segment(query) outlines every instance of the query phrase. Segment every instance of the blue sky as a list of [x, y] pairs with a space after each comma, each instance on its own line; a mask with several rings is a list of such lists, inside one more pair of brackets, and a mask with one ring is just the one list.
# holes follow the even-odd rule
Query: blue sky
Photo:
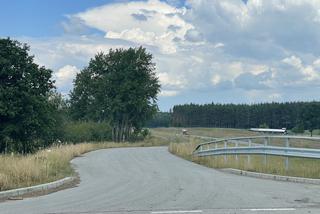
[[98, 51], [107, 51], [111, 48], [122, 48], [143, 46], [154, 55], [154, 60], [157, 65], [156, 71], [163, 88], [159, 96], [159, 106], [161, 110], [169, 110], [173, 105], [187, 103], [244, 103], [320, 100], [320, 94], [320, 8], [320, 0], [290, 0], [284, 1], [272, 0], [268, 1], [260, 0], [167, 0], [163, 1], [157, 0], [79, 0], [75, 1], [67, 0], [0, 0], [0, 36], [13, 38], [29, 44], [36, 62], [53, 70], [58, 91], [67, 95], [72, 88], [72, 81], [76, 75]]
[[59, 36], [59, 35], [63, 34], [63, 29], [61, 26], [61, 22], [67, 20], [66, 15], [79, 12], [97, 6], [114, 2], [110, 0], [78, 0], [74, 1], [70, 0], [22, 0], [1, 0], [0, 27], [0, 36], [12, 36], [16, 37], [20, 36], [39, 37]]

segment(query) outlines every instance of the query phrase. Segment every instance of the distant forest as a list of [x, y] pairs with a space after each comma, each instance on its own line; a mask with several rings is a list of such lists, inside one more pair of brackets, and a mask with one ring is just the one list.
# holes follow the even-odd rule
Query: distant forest
[[210, 127], [233, 128], [267, 127], [272, 128], [303, 129], [307, 129], [311, 131], [320, 127], [320, 102], [288, 102], [284, 103], [265, 103], [248, 105], [250, 104], [206, 104], [202, 105], [194, 104], [177, 105], [173, 107], [172, 112], [168, 113], [159, 113], [149, 125], [158, 126], [194, 127]]

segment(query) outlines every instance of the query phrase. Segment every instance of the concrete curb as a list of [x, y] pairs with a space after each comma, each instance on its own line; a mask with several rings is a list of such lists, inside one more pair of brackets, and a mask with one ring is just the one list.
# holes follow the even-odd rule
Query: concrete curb
[[229, 168], [225, 168], [227, 169], [220, 169], [220, 171], [234, 174], [241, 175], [258, 178], [273, 180], [284, 181], [299, 183], [315, 184], [318, 185], [320, 184], [320, 179], [315, 179], [298, 177], [294, 177], [277, 175], [261, 173], [253, 172], [246, 171], [237, 169]]
[[8, 199], [12, 197], [18, 197], [23, 195], [28, 194], [43, 192], [55, 189], [63, 185], [68, 184], [76, 180], [76, 177], [67, 177], [56, 181], [44, 184], [28, 187], [16, 189], [5, 191], [0, 192], [0, 200], [4, 200]]

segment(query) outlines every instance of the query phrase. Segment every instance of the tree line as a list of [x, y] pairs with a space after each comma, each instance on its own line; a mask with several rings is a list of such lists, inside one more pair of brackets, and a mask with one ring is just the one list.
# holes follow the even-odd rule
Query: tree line
[[155, 65], [153, 61], [153, 56], [142, 47], [110, 50], [106, 53], [102, 52], [96, 54], [75, 78], [74, 83], [74, 88], [70, 93], [70, 97], [66, 99], [56, 91], [55, 82], [52, 78], [52, 70], [36, 64], [33, 56], [29, 54], [30, 47], [15, 40], [0, 38], [0, 153], [9, 152], [29, 153], [56, 143], [90, 141], [95, 140], [132, 141], [144, 136], [146, 132], [142, 130], [145, 124], [157, 111], [157, 95], [160, 90], [160, 85], [155, 72]]
[[172, 112], [170, 125], [184, 127], [210, 127], [233, 128], [247, 128], [256, 127], [283, 128], [301, 130], [307, 129], [311, 131], [320, 128], [320, 102], [314, 102], [306, 102], [264, 103], [248, 105], [250, 104], [216, 104], [214, 103], [201, 105], [197, 104], [193, 104], [177, 105], [173, 107]]

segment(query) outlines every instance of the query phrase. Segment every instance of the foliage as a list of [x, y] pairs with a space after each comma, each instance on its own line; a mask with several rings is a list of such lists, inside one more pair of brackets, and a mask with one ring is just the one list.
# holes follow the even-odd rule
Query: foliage
[[0, 39], [0, 126], [0, 153], [8, 149], [26, 153], [35, 149], [44, 142], [47, 136], [51, 135], [56, 121], [51, 118], [51, 113], [54, 108], [49, 101], [49, 92], [54, 88], [53, 81], [50, 80], [52, 71], [34, 63], [33, 57], [28, 54], [29, 48], [26, 44], [22, 44], [9, 38], [5, 39]]
[[260, 123], [259, 128], [269, 128], [269, 126], [265, 123], [261, 124]]
[[154, 116], [151, 120], [147, 121], [146, 126], [151, 128], [158, 127], [169, 127], [171, 125], [171, 121], [172, 113], [166, 112], [158, 112], [158, 113], [154, 115]]
[[315, 102], [312, 102], [308, 105], [304, 106], [303, 112], [302, 115], [303, 121], [305, 128], [309, 130], [311, 135], [312, 136], [314, 128], [315, 129], [316, 129], [320, 128], [320, 107], [319, 103]]
[[295, 133], [304, 133], [305, 130], [304, 127], [303, 123], [299, 123], [294, 127], [293, 127], [291, 131]]
[[155, 72], [155, 65], [152, 61], [152, 55], [146, 52], [144, 48], [135, 48], [110, 50], [108, 54], [98, 53], [95, 58], [91, 59], [89, 65], [78, 74], [75, 81], [74, 89], [71, 94], [71, 114], [74, 119], [79, 120], [108, 121], [112, 127], [112, 137], [115, 142], [130, 140], [134, 133], [138, 133], [146, 122], [157, 110], [156, 100], [160, 87], [158, 79]]
[[62, 134], [61, 136], [60, 134], [60, 140], [64, 142], [70, 142], [77, 143], [81, 142], [100, 141], [110, 141], [111, 139], [111, 127], [105, 122], [98, 123], [96, 122], [88, 122], [81, 121], [77, 122], [69, 122], [64, 125], [64, 130]]
[[208, 104], [202, 105], [192, 104], [180, 105], [174, 106], [172, 116], [172, 126], [197, 127], [210, 127], [233, 128], [244, 128], [259, 127], [261, 123], [266, 125], [271, 128], [284, 128], [291, 129], [301, 122], [308, 130], [319, 128], [320, 124], [320, 102], [288, 102], [284, 103], [266, 103], [249, 105], [247, 104]]

